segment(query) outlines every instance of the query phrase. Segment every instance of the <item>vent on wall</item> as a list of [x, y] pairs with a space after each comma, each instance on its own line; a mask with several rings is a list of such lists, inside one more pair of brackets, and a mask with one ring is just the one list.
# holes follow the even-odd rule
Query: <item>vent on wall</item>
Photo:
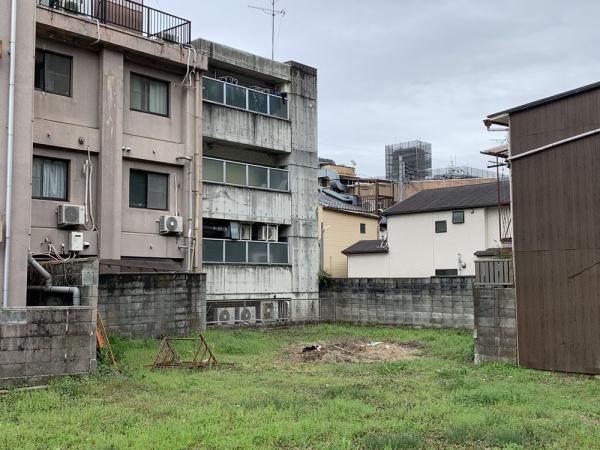
[[217, 308], [216, 312], [217, 314], [217, 322], [220, 324], [231, 324], [235, 323], [235, 318], [236, 308]]

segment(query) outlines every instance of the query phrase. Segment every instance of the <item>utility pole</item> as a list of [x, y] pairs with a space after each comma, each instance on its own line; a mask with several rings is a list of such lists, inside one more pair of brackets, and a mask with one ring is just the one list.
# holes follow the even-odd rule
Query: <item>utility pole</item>
[[272, 16], [272, 60], [274, 60], [275, 35], [275, 17], [278, 15], [282, 15], [283, 18], [286, 13], [284, 9], [278, 10], [275, 9], [275, 6], [278, 0], [271, 0], [271, 8], [267, 8], [250, 5], [247, 7], [259, 10]]

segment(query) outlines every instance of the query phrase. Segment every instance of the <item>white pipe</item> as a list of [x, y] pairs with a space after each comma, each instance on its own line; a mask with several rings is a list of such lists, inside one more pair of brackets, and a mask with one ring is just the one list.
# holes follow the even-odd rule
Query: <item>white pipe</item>
[[574, 141], [590, 136], [600, 133], [600, 129], [595, 129], [590, 131], [586, 132], [561, 140], [527, 151], [523, 153], [518, 154], [514, 156], [510, 156], [507, 160], [512, 161], [526, 157], [531, 155], [537, 153]]
[[9, 80], [8, 107], [8, 129], [6, 169], [5, 220], [6, 233], [4, 247], [3, 286], [2, 305], [7, 308], [8, 304], [9, 279], [10, 275], [10, 255], [12, 228], [12, 186], [14, 131], [14, 109], [15, 87], [16, 59], [17, 0], [11, 0], [10, 36], [9, 49], [10, 57]]
[[186, 243], [186, 270], [191, 272], [193, 268], [192, 259], [192, 249], [193, 245], [192, 240], [193, 218], [193, 195], [192, 158], [189, 156], [183, 156], [175, 158], [178, 160], [184, 160], [187, 162], [188, 168], [189, 183], [188, 188], [188, 223]]
[[37, 271], [45, 280], [45, 283], [46, 287], [51, 287], [53, 283], [52, 276], [50, 273], [45, 270], [37, 260], [36, 261], [30, 253], [28, 256], [28, 261]]

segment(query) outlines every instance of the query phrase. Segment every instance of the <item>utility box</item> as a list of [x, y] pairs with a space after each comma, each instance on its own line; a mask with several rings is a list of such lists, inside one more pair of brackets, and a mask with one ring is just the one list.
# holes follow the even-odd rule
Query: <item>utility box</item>
[[83, 251], [84, 247], [84, 237], [82, 232], [70, 232], [69, 235], [69, 251], [76, 252], [78, 252]]

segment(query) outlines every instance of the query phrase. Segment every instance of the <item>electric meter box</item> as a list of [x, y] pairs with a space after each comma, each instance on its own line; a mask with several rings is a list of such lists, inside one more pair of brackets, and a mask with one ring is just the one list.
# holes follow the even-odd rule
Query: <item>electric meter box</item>
[[69, 251], [75, 252], [79, 252], [84, 250], [84, 237], [82, 232], [70, 232], [69, 235]]

